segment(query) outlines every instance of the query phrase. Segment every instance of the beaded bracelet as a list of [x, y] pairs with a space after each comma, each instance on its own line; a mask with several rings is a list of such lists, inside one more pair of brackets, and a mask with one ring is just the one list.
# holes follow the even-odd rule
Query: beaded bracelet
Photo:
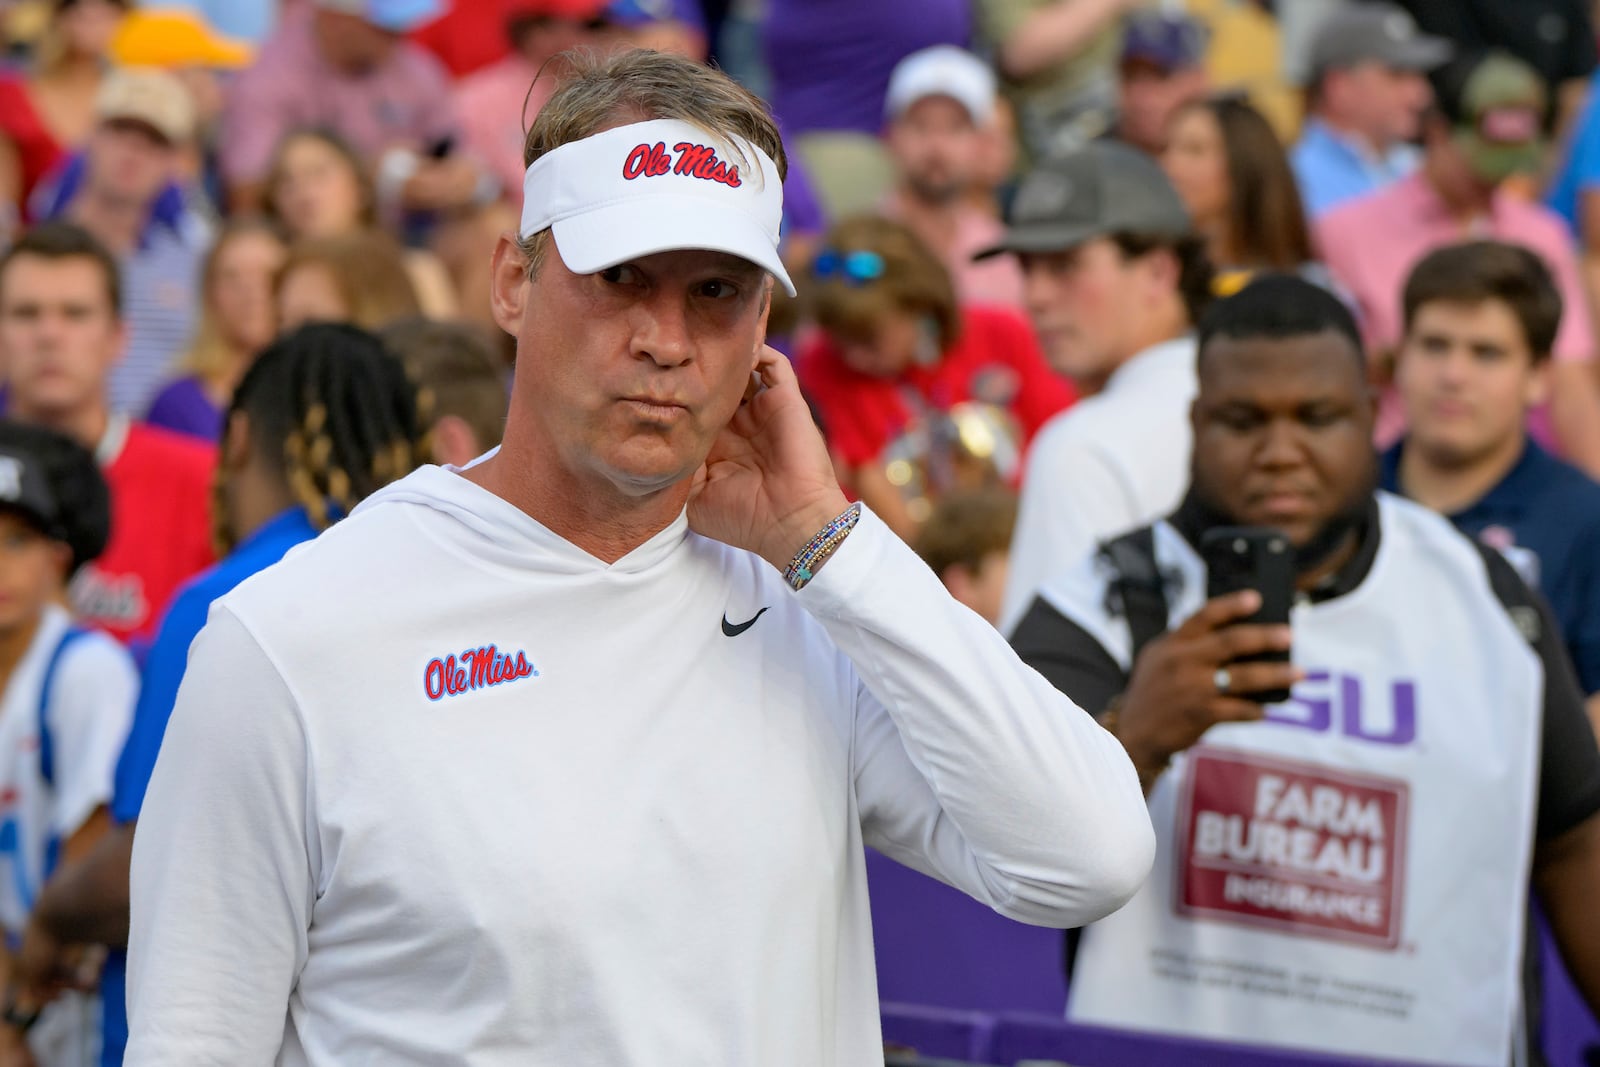
[[853, 504], [840, 515], [823, 527], [799, 553], [793, 558], [784, 574], [784, 580], [795, 590], [801, 590], [814, 576], [814, 572], [839, 546], [858, 523], [861, 512], [860, 502]]

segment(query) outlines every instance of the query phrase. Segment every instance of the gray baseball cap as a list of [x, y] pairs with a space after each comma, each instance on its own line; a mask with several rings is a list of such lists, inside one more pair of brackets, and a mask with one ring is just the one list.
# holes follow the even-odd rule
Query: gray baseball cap
[[1447, 39], [1422, 33], [1409, 13], [1390, 3], [1359, 2], [1342, 5], [1328, 15], [1315, 32], [1310, 51], [1310, 67], [1313, 81], [1329, 70], [1345, 69], [1367, 62], [1375, 62], [1395, 70], [1426, 72], [1438, 67], [1451, 58], [1455, 47]]
[[1006, 214], [1006, 232], [1000, 242], [975, 254], [974, 260], [1009, 253], [1064, 251], [1097, 237], [1122, 232], [1179, 239], [1192, 233], [1192, 224], [1185, 208], [1163, 171], [1150, 157], [1130, 147], [1112, 142], [1097, 142], [1033, 170], [1024, 176]]

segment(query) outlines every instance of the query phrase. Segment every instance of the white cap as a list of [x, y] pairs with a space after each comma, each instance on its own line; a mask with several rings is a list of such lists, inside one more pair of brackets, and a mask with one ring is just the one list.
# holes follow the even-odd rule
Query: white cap
[[797, 292], [778, 254], [783, 188], [773, 159], [744, 139], [720, 137], [681, 120], [659, 119], [619, 127], [552, 149], [526, 169], [520, 232], [526, 237], [550, 227], [563, 263], [576, 274], [593, 274], [630, 260], [665, 251], [694, 249], [727, 252], [766, 269], [793, 295]]
[[952, 45], [937, 45], [913, 53], [900, 60], [891, 74], [885, 101], [885, 116], [892, 121], [921, 99], [937, 95], [947, 96], [962, 104], [977, 125], [986, 125], [994, 115], [997, 85], [993, 71], [972, 53]]

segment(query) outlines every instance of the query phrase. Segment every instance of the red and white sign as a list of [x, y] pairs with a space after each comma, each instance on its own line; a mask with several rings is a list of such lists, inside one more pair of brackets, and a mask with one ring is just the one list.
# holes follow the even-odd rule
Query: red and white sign
[[1348, 773], [1280, 758], [1200, 747], [1190, 751], [1192, 765], [1178, 815], [1179, 842], [1174, 907], [1180, 915], [1218, 919], [1388, 949], [1396, 948], [1400, 938], [1408, 787], [1404, 782]]

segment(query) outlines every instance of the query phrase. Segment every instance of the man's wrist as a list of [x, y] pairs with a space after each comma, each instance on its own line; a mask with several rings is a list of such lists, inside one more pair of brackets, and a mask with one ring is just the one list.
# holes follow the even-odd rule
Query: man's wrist
[[778, 528], [768, 537], [766, 547], [759, 554], [780, 571], [785, 570], [796, 555], [824, 528], [843, 513], [851, 505], [843, 493], [837, 491], [799, 509], [784, 518]]
[[784, 570], [783, 579], [797, 592], [804, 588], [821, 568], [842, 545], [858, 523], [861, 513], [861, 505], [857, 503], [849, 506], [825, 524], [788, 563]]

